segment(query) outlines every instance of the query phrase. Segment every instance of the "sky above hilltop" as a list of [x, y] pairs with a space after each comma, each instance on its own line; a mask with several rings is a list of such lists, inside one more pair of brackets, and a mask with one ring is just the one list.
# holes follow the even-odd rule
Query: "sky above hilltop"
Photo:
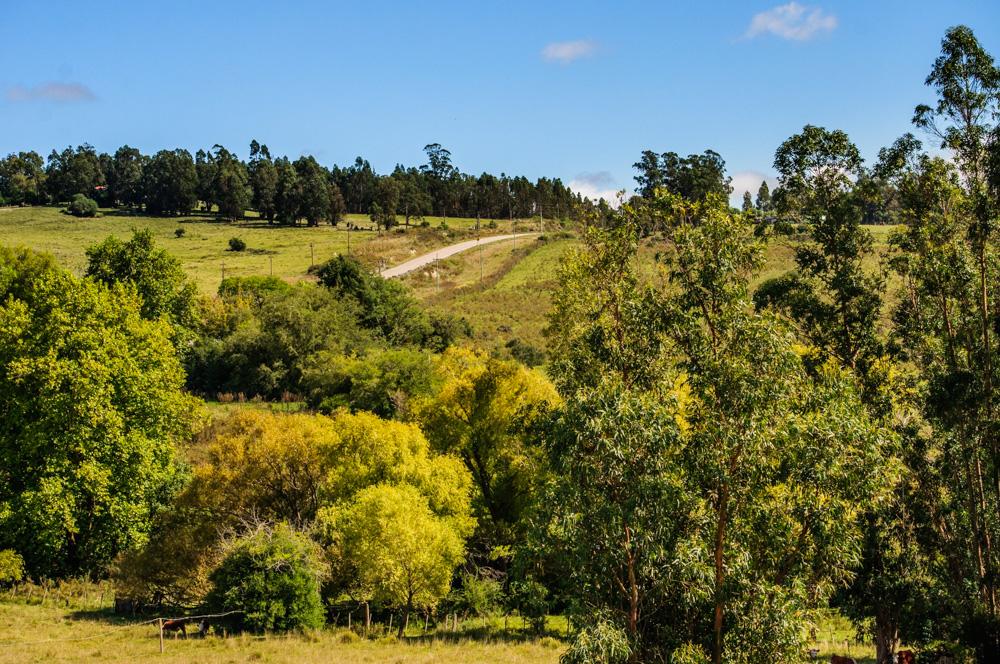
[[846, 130], [870, 162], [885, 144], [909, 130], [914, 105], [933, 100], [924, 83], [947, 26], [969, 24], [987, 50], [1000, 58], [1000, 1], [759, 2], [517, 2], [229, 2], [39, 2], [0, 0], [0, 154], [31, 149], [42, 152], [86, 142], [105, 152], [127, 143], [148, 152], [177, 146], [193, 150], [219, 143], [246, 157], [251, 138], [268, 144], [273, 154], [313, 154], [323, 164], [348, 164], [361, 154], [380, 172], [424, 162], [423, 145], [437, 141], [452, 151], [454, 163], [465, 171], [558, 177], [589, 196], [634, 187], [632, 166], [643, 149], [686, 154], [710, 148], [722, 154], [734, 179], [734, 200], [772, 174], [775, 147], [807, 123]]

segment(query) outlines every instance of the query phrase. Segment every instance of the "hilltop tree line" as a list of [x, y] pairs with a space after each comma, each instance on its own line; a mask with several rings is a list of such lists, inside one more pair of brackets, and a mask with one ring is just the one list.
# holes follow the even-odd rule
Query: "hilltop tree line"
[[559, 179], [540, 178], [533, 182], [522, 176], [465, 174], [452, 163], [450, 151], [438, 144], [426, 145], [427, 163], [415, 168], [397, 165], [391, 173], [379, 174], [361, 156], [350, 166], [325, 168], [312, 156], [273, 158], [268, 147], [252, 140], [247, 162], [220, 145], [192, 154], [185, 149], [163, 150], [149, 156], [126, 144], [111, 154], [99, 153], [89, 144], [52, 151], [46, 160], [34, 151], [11, 154], [0, 161], [0, 205], [34, 205], [67, 202], [79, 194], [94, 199], [100, 206], [142, 210], [155, 215], [187, 214], [201, 208], [228, 219], [240, 219], [251, 209], [268, 222], [282, 224], [338, 223], [346, 212], [367, 215], [378, 225], [386, 228], [426, 216], [523, 219], [535, 216], [575, 220], [592, 202], [567, 188]]

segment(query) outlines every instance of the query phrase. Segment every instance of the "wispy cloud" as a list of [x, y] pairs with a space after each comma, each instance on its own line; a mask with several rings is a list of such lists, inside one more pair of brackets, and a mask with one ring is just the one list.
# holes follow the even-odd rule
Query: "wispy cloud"
[[94, 100], [97, 96], [87, 87], [78, 83], [69, 83], [49, 82], [32, 87], [16, 86], [11, 87], [6, 90], [5, 96], [8, 101], [17, 102], [45, 101], [60, 103], [68, 103]]
[[595, 53], [598, 46], [597, 42], [590, 40], [574, 40], [576, 41], [555, 42], [548, 44], [542, 49], [541, 54], [546, 61], [555, 62], [562, 64], [568, 64], [581, 58], [589, 56]]
[[619, 190], [615, 185], [615, 178], [607, 171], [579, 173], [569, 183], [568, 188], [592, 200], [603, 198], [611, 204], [617, 205]]
[[818, 34], [834, 30], [838, 24], [837, 16], [824, 12], [821, 8], [805, 6], [793, 1], [754, 15], [744, 36], [749, 39], [765, 34], [772, 34], [787, 40], [806, 41]]

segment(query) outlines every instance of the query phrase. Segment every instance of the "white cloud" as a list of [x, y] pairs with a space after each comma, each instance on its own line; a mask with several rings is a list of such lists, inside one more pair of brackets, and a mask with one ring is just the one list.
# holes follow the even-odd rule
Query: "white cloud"
[[552, 62], [557, 62], [561, 64], [567, 64], [584, 57], [592, 55], [597, 49], [597, 42], [590, 40], [574, 40], [576, 41], [554, 42], [549, 44], [544, 47], [541, 52], [543, 59]]
[[777, 184], [777, 179], [756, 171], [749, 170], [736, 172], [732, 176], [731, 183], [732, 191], [730, 195], [730, 203], [738, 207], [742, 205], [743, 197], [744, 193], [749, 191], [755, 200], [758, 189], [763, 181], [767, 181], [769, 189], [773, 191]]
[[50, 82], [33, 87], [15, 86], [7, 89], [5, 95], [7, 100], [13, 102], [48, 101], [52, 102], [65, 103], [94, 100], [97, 96], [87, 87], [78, 83], [64, 83]]
[[606, 171], [588, 173], [580, 173], [569, 182], [568, 187], [572, 190], [594, 201], [603, 197], [610, 204], [617, 206], [620, 189], [615, 187], [615, 181], [612, 175]]
[[820, 33], [833, 31], [839, 25], [836, 16], [827, 13], [817, 7], [808, 7], [793, 1], [754, 15], [745, 34], [746, 39], [769, 33], [785, 39], [800, 41], [805, 41]]

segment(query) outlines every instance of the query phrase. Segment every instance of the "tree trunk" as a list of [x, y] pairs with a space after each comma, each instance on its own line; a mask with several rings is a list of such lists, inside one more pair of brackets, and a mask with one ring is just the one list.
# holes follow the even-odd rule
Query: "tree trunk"
[[876, 650], [876, 664], [893, 664], [895, 654], [899, 643], [898, 624], [883, 612], [878, 610], [875, 617], [874, 635]]
[[404, 635], [406, 625], [408, 621], [409, 615], [412, 609], [412, 596], [409, 597], [405, 606], [400, 620], [397, 634], [397, 638], [402, 639]]
[[714, 558], [715, 568], [715, 601], [713, 664], [721, 664], [722, 658], [722, 638], [724, 611], [724, 601], [723, 587], [725, 579], [724, 566], [724, 548], [728, 515], [728, 488], [724, 483], [720, 489], [719, 504], [719, 511], [715, 544]]

